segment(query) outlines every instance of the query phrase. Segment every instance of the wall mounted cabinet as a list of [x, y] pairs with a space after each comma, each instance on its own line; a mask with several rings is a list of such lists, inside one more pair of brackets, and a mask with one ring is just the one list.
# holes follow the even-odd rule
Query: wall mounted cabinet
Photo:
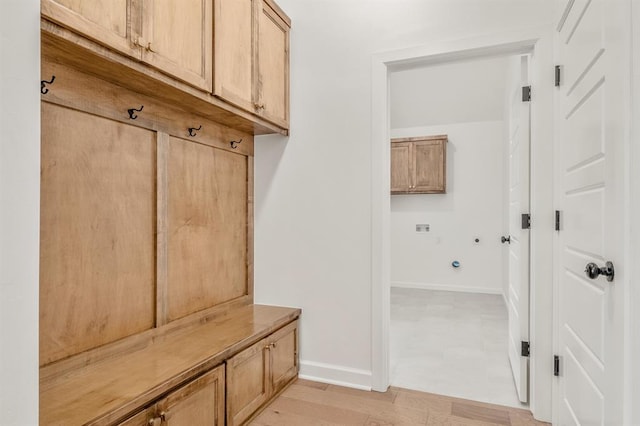
[[213, 53], [212, 0], [167, 0], [160, 2], [149, 0], [118, 0], [105, 2], [69, 0], [43, 0], [40, 5], [43, 16], [86, 37], [126, 55], [144, 62], [174, 77], [205, 91], [212, 91], [212, 63]]
[[446, 193], [446, 144], [448, 139], [446, 135], [431, 136], [406, 138], [395, 138], [391, 140], [391, 194], [419, 194]]
[[290, 20], [275, 3], [269, 0], [216, 0], [214, 18], [215, 40], [214, 94], [219, 97], [248, 111], [254, 113], [283, 128], [289, 128], [289, 44]]

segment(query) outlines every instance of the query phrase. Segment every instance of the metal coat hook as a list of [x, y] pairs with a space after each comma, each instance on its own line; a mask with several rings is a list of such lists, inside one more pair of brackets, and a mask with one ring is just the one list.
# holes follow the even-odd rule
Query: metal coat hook
[[243, 139], [241, 138], [240, 140], [236, 141], [230, 141], [230, 144], [232, 149], [236, 149], [240, 143], [241, 143]]
[[138, 116], [133, 112], [140, 112], [143, 110], [144, 106], [143, 105], [138, 109], [132, 108], [127, 110], [129, 114], [129, 118], [135, 120]]
[[49, 91], [48, 87], [47, 89], [46, 86], [48, 84], [52, 84], [56, 78], [55, 75], [52, 75], [51, 80], [47, 81], [48, 80], [41, 80], [41, 94], [47, 94]]
[[202, 129], [202, 125], [201, 125], [197, 128], [192, 127], [188, 128], [188, 130], [189, 136], [193, 137], [197, 135], [196, 134], [195, 131], [198, 130], [198, 131]]

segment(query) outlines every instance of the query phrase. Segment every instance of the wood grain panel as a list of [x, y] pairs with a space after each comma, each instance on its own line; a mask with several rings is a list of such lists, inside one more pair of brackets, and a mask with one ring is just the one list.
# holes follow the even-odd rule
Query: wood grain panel
[[161, 1], [143, 0], [143, 39], [138, 42], [143, 45], [142, 60], [182, 80], [208, 92], [212, 91], [213, 23], [212, 0], [167, 0]]
[[94, 1], [90, 0], [42, 0], [41, 5], [41, 11], [42, 15], [91, 39], [140, 60], [140, 49], [132, 44], [130, 38], [130, 32], [131, 0]]
[[169, 184], [168, 207], [168, 321], [178, 319], [190, 314], [248, 294], [247, 265], [247, 237], [248, 231], [247, 216], [247, 157], [172, 137], [170, 141], [168, 165]]
[[175, 391], [157, 404], [159, 413], [164, 425], [169, 426], [203, 425], [212, 426], [222, 426], [225, 422], [225, 367], [222, 365]]
[[272, 387], [271, 392], [275, 393], [282, 389], [288, 382], [298, 374], [298, 356], [297, 331], [298, 323], [294, 322], [276, 333], [270, 337], [271, 346], [270, 351], [270, 369], [271, 383]]
[[443, 141], [439, 140], [435, 141], [416, 141], [413, 145], [415, 161], [414, 174], [414, 185], [413, 190], [417, 192], [424, 191], [445, 192], [445, 146]]
[[249, 111], [253, 111], [252, 97], [253, 93], [253, 58], [254, 54], [253, 39], [253, 0], [216, 0], [214, 7], [215, 54], [214, 79], [214, 94], [232, 103]]
[[257, 409], [268, 399], [270, 390], [268, 380], [268, 343], [266, 338], [227, 361], [227, 426], [241, 425]]
[[411, 188], [412, 182], [411, 178], [413, 165], [410, 161], [410, 155], [411, 143], [391, 143], [391, 192], [408, 192]]
[[149, 329], [154, 326], [155, 230], [155, 133], [50, 104], [42, 103], [41, 227], [40, 276], [40, 364], [44, 365], [97, 346]]
[[256, 86], [258, 103], [258, 111], [263, 117], [277, 125], [288, 128], [289, 114], [289, 27], [269, 5], [263, 1], [259, 17], [258, 48], [258, 73]]

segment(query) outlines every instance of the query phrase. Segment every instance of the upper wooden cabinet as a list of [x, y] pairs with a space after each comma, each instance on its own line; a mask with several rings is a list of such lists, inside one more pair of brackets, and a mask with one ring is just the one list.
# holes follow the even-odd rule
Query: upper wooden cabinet
[[212, 63], [213, 53], [212, 0], [114, 0], [105, 2], [89, 0], [41, 0], [41, 11], [43, 16], [84, 36], [136, 59], [140, 60], [176, 78], [205, 91], [212, 91]]
[[212, 91], [212, 59], [213, 55], [212, 44], [213, 31], [212, 22], [212, 0], [142, 0], [142, 12], [140, 16], [142, 27], [136, 42], [142, 49], [142, 60], [147, 63], [203, 90]]
[[391, 194], [409, 194], [446, 193], [446, 151], [447, 135], [406, 138], [391, 139]]
[[215, 39], [214, 95], [257, 115], [285, 129], [289, 128], [289, 42], [290, 20], [274, 2], [267, 0], [216, 0], [214, 17]]

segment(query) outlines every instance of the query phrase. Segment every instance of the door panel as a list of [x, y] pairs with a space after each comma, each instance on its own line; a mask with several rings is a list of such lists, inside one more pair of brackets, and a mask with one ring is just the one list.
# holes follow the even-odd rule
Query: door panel
[[257, 86], [258, 112], [266, 119], [278, 125], [288, 129], [289, 115], [289, 27], [266, 2], [261, 0], [262, 7], [259, 15], [258, 54], [258, 71]]
[[227, 426], [241, 425], [250, 415], [266, 401], [269, 396], [268, 345], [267, 340], [262, 340], [227, 361]]
[[[140, 49], [131, 42], [129, 23], [130, 16], [135, 16], [131, 6], [131, 0], [116, 0], [106, 1], [84, 0], [42, 0], [41, 5], [41, 13], [49, 19], [75, 31], [98, 42], [130, 56], [140, 59]], [[135, 22], [132, 23], [135, 31]]]
[[[557, 238], [559, 261], [557, 267], [557, 326], [558, 353], [561, 358], [561, 372], [558, 384], [558, 397], [554, 402], [554, 412], [560, 424], [584, 424], [603, 425], [622, 424], [623, 348], [622, 334], [624, 313], [623, 222], [623, 150], [625, 138], [625, 105], [629, 104], [629, 85], [624, 69], [630, 66], [625, 53], [625, 38], [631, 36], [625, 18], [630, 12], [630, 0], [560, 1], [560, 8], [567, 20], [559, 22], [556, 40], [557, 62], [562, 64], [563, 80], [556, 98], [558, 112], [557, 145], [558, 208], [562, 210], [563, 224]], [[602, 277], [591, 280], [585, 274], [585, 265], [591, 261], [603, 267], [606, 260], [614, 261], [616, 277], [612, 283]]]
[[440, 141], [418, 141], [413, 144], [414, 153], [413, 178], [413, 191], [419, 192], [424, 191], [445, 191], [444, 179], [445, 175], [444, 166], [445, 168], [445, 145], [446, 141], [438, 140]]
[[404, 192], [408, 191], [412, 185], [411, 180], [410, 148], [411, 143], [391, 143], [391, 192], [399, 191]]
[[271, 374], [272, 394], [277, 392], [283, 388], [288, 382], [296, 376], [298, 372], [297, 351], [297, 321], [274, 333], [270, 340], [273, 342], [270, 351], [270, 356], [271, 366], [270, 370]]
[[142, 60], [164, 71], [173, 76], [208, 92], [212, 90], [213, 23], [212, 0], [165, 0], [161, 1], [143, 0], [143, 19], [142, 38], [137, 42], [143, 47]]
[[249, 111], [254, 111], [253, 102], [253, 70], [252, 66], [254, 58], [253, 37], [253, 29], [254, 13], [253, 0], [217, 0], [215, 3], [214, 22], [215, 39], [214, 94]]
[[[522, 341], [529, 342], [529, 259], [530, 241], [528, 229], [522, 229], [522, 214], [528, 214], [530, 191], [529, 183], [530, 119], [530, 103], [522, 100], [519, 86], [512, 95], [509, 122], [509, 232], [510, 236], [508, 268], [508, 315], [509, 331], [508, 354], [519, 399], [523, 402], [528, 402], [529, 357], [522, 356]], [[528, 85], [528, 57], [524, 56], [520, 58], [521, 86]]]

